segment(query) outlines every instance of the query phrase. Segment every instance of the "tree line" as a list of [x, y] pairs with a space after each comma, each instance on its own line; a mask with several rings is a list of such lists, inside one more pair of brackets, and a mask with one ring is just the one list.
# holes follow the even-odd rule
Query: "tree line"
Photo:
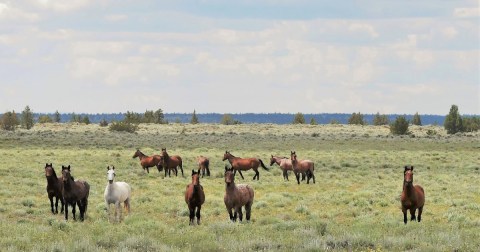
[[[90, 116], [86, 115], [71, 113], [68, 122], [61, 117], [66, 117], [57, 111], [52, 115], [40, 114], [36, 120], [34, 114], [28, 105], [24, 109], [19, 115], [14, 111], [9, 111], [1, 115], [0, 120], [0, 125], [3, 130], [14, 131], [17, 127], [21, 127], [25, 129], [31, 129], [37, 123], [56, 123], [67, 122], [89, 124], [91, 123]], [[166, 124], [169, 122], [161, 108], [156, 110], [146, 110], [145, 113], [129, 112], [116, 114], [114, 118], [122, 118], [110, 120], [103, 118], [98, 122], [101, 126], [110, 126], [110, 130], [134, 132], [138, 129], [138, 124], [143, 123]], [[444, 126], [449, 134], [454, 134], [458, 132], [472, 132], [480, 129], [480, 117], [474, 116], [461, 116], [457, 105], [452, 105], [449, 114], [445, 116]], [[409, 125], [422, 125], [422, 119], [418, 112], [409, 121], [406, 116], [400, 115], [396, 116], [395, 120], [391, 121], [388, 116], [384, 114], [376, 113], [371, 121], [373, 125], [389, 125], [392, 134], [397, 134], [401, 135], [409, 133], [408, 128]], [[362, 125], [367, 125], [368, 123], [363, 114], [359, 112], [350, 115], [347, 121], [348, 124]], [[242, 121], [234, 118], [233, 114], [223, 114], [220, 119], [219, 124], [230, 125], [242, 124]], [[296, 124], [306, 124], [305, 114], [299, 112], [294, 115], [291, 123]], [[196, 110], [194, 110], [188, 122], [193, 125], [201, 122], [197, 115]], [[314, 125], [319, 124], [314, 116], [310, 116], [309, 124]], [[329, 124], [340, 124], [340, 121], [336, 117], [330, 120]], [[178, 117], [173, 120], [174, 123], [183, 123]], [[96, 117], [103, 115], [97, 113]], [[235, 117], [240, 117], [236, 114]], [[430, 133], [435, 135], [435, 132]]]

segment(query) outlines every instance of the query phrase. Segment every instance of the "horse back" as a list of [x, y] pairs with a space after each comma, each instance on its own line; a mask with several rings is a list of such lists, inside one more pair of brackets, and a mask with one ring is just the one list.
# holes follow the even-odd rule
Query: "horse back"
[[254, 191], [252, 187], [246, 184], [238, 184], [240, 185], [236, 185], [237, 193], [237, 195], [242, 206], [248, 203], [252, 203], [254, 198]]

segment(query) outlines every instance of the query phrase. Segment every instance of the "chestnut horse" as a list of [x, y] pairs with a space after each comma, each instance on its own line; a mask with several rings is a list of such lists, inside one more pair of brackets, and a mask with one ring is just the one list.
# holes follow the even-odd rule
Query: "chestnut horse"
[[424, 204], [425, 202], [425, 198], [424, 189], [419, 185], [413, 185], [413, 172], [414, 166], [404, 166], [404, 175], [403, 190], [401, 196], [402, 211], [404, 216], [404, 223], [407, 224], [407, 210], [409, 210], [411, 217], [411, 221], [416, 221], [415, 212], [418, 207], [418, 222], [420, 222]]
[[194, 224], [195, 215], [197, 218], [197, 224], [200, 225], [200, 221], [201, 215], [200, 216], [201, 207], [205, 200], [205, 196], [203, 188], [200, 184], [199, 180], [200, 168], [197, 173], [192, 169], [192, 182], [186, 187], [185, 196], [185, 201], [187, 204], [189, 209], [190, 215], [189, 214], [190, 219], [189, 224], [192, 225]]
[[[59, 199], [61, 202], [61, 213], [65, 212], [64, 211], [64, 201], [62, 195], [62, 183], [61, 178], [58, 178], [53, 167], [51, 163], [49, 164], [47, 163], [45, 167], [45, 174], [47, 181], [47, 186], [46, 188], [49, 200], [50, 200], [52, 214], [58, 214], [58, 205]], [[57, 198], [55, 200], [55, 211], [54, 208], [53, 197]]]
[[166, 150], [166, 148], [162, 148], [162, 153], [161, 157], [163, 157], [159, 160], [159, 164], [161, 164], [166, 170], [169, 169], [175, 169], [175, 175], [177, 175], [177, 167], [180, 167], [180, 169], [182, 173], [182, 178], [184, 175], [183, 170], [183, 166], [182, 159], [181, 157], [177, 155], [169, 156], [169, 155]]
[[87, 182], [82, 180], [74, 181], [71, 175], [70, 165], [66, 166], [68, 167], [62, 165], [62, 172], [63, 188], [62, 193], [65, 204], [65, 220], [68, 220], [68, 205], [72, 205], [72, 211], [73, 219], [76, 220], [76, 205], [77, 203], [80, 211], [80, 220], [84, 222], [84, 217], [87, 210], [88, 202], [89, 191], [90, 187]]
[[[236, 185], [234, 181], [235, 176], [234, 175], [233, 168], [229, 169], [225, 165], [225, 181], [226, 187], [225, 191], [224, 202], [228, 212], [231, 221], [235, 222], [238, 214], [239, 220], [242, 221], [243, 215], [242, 210], [242, 206], [245, 206], [246, 216], [246, 220], [249, 221], [251, 214], [251, 208], [253, 203], [254, 197], [254, 190], [249, 185], [243, 184]], [[234, 214], [232, 213], [232, 209], [234, 209]]]
[[305, 173], [307, 177], [307, 184], [309, 184], [310, 179], [313, 178], [313, 183], [315, 183], [314, 167], [314, 163], [312, 161], [308, 160], [299, 160], [298, 161], [297, 156], [295, 151], [291, 151], [291, 157], [292, 167], [297, 180], [297, 183], [300, 184], [299, 173]]
[[206, 157], [202, 156], [198, 156], [197, 159], [197, 163], [199, 168], [202, 172], [202, 179], [205, 175], [210, 176], [209, 163], [209, 159]]
[[237, 171], [238, 171], [242, 178], [243, 179], [244, 179], [243, 174], [240, 172], [252, 169], [255, 171], [255, 174], [253, 178], [254, 181], [256, 177], [258, 181], [259, 179], [259, 175], [258, 168], [261, 164], [261, 167], [268, 171], [268, 168], [266, 167], [261, 159], [253, 158], [241, 158], [233, 156], [229, 151], [226, 151], [225, 153], [222, 161], [228, 160], [232, 167], [234, 171], [234, 175], [235, 175]]
[[144, 154], [138, 149], [137, 149], [132, 158], [134, 158], [138, 157], [140, 161], [140, 163], [144, 170], [146, 169], [148, 174], [149, 172], [149, 168], [155, 166], [156, 166], [159, 172], [162, 170], [162, 166], [160, 164], [159, 166], [160, 158], [162, 156], [159, 155], [147, 156]]

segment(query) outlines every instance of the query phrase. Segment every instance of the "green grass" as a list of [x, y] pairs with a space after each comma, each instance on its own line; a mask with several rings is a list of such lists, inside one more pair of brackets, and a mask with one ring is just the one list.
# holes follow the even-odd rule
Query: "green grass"
[[[229, 126], [209, 124], [187, 125], [140, 125], [139, 131], [133, 134], [109, 131], [97, 125], [47, 124], [35, 126], [31, 131], [21, 130], [14, 132], [0, 131], [0, 203], [0, 251], [11, 251], [247, 251], [253, 250], [300, 251], [333, 250], [376, 251], [480, 251], [480, 137], [479, 133], [448, 136], [441, 127], [428, 126], [410, 128], [414, 136], [391, 136], [387, 127], [332, 125], [272, 125], [266, 124]], [[287, 156], [295, 149], [299, 158], [308, 158], [315, 162], [316, 185], [296, 184], [292, 174], [289, 182], [285, 182], [277, 165], [268, 172], [260, 168], [260, 181], [252, 181], [253, 171], [244, 172], [245, 180], [237, 176], [236, 183], [249, 183], [256, 190], [251, 223], [230, 223], [223, 201], [224, 190], [222, 157], [226, 149], [240, 157], [259, 157], [267, 164], [271, 154]], [[76, 179], [86, 179], [91, 186], [88, 211], [85, 222], [64, 221], [63, 215], [52, 215], [45, 188], [44, 163], [53, 163], [58, 175], [62, 164], [72, 166], [72, 172]], [[125, 181], [132, 186], [132, 213], [120, 223], [110, 222], [104, 209], [103, 194], [106, 184], [106, 165], [116, 165], [117, 181]], [[210, 157], [212, 177], [200, 179], [206, 194], [206, 201], [202, 209], [202, 226], [189, 226], [187, 206], [184, 201], [185, 186], [190, 182], [191, 169], [196, 169], [194, 158], [199, 155]], [[404, 225], [399, 200], [403, 178], [403, 165], [415, 165], [414, 182], [425, 187], [426, 201], [422, 222]], [[137, 147], [147, 154], [159, 153], [162, 147], [166, 147], [170, 154], [180, 154], [184, 160], [185, 177], [166, 178], [154, 168], [147, 175], [132, 156]], [[438, 134], [432, 137], [427, 134], [427, 130], [435, 130]]]

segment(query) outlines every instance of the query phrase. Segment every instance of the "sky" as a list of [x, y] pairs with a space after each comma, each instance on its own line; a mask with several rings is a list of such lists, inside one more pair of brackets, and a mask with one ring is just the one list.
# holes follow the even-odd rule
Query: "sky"
[[461, 114], [480, 114], [480, 0], [372, 0], [350, 1], [300, 0], [199, 0], [157, 1], [151, 0], [0, 0], [0, 113], [13, 110], [20, 111], [28, 105], [35, 113], [52, 113], [57, 110], [63, 113], [113, 113], [162, 109], [167, 113], [213, 113], [340, 113], [431, 114], [446, 115], [452, 104], [458, 105]]

